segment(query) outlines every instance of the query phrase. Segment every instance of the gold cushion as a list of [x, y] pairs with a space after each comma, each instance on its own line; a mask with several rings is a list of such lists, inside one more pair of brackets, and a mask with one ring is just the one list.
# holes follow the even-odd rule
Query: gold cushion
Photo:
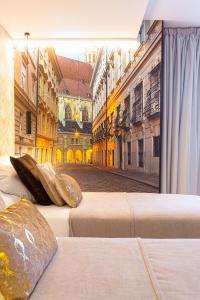
[[58, 206], [62, 206], [65, 205], [65, 201], [62, 199], [55, 186], [55, 178], [56, 180], [55, 174], [56, 176], [55, 172], [52, 167], [49, 163], [44, 163], [46, 164], [37, 164], [37, 171], [40, 181], [42, 184], [46, 192], [54, 204]]
[[53, 233], [50, 227], [44, 218], [37, 209], [36, 206], [26, 199], [21, 199], [15, 204], [4, 210], [0, 211], [0, 290], [5, 299], [27, 299], [30, 295], [43, 272], [51, 260], [57, 249], [57, 243]]
[[70, 207], [74, 208], [78, 206], [82, 199], [82, 194], [81, 189], [79, 185], [75, 179], [70, 176], [66, 174], [62, 174], [60, 175], [56, 175], [55, 186], [58, 192], [62, 198]]

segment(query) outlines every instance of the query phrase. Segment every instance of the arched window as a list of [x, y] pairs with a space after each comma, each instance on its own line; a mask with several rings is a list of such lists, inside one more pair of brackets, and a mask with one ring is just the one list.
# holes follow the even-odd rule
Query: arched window
[[88, 122], [88, 112], [87, 107], [84, 107], [82, 113], [82, 121], [84, 122]]
[[71, 120], [72, 118], [72, 111], [70, 105], [66, 105], [65, 110], [65, 119]]

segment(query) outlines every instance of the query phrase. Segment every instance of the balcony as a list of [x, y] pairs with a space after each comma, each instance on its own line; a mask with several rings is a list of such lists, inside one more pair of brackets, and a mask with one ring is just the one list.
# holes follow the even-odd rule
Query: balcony
[[141, 100], [137, 100], [137, 101], [133, 103], [132, 112], [132, 124], [135, 125], [139, 125], [142, 120], [142, 104]]
[[150, 90], [147, 91], [147, 98], [146, 103], [144, 109], [144, 116], [147, 118], [151, 118], [156, 117], [159, 115], [160, 111], [160, 82], [158, 81], [154, 83], [150, 89]]
[[125, 109], [122, 114], [121, 128], [125, 130], [129, 130], [130, 128], [131, 123], [130, 120], [130, 109]]

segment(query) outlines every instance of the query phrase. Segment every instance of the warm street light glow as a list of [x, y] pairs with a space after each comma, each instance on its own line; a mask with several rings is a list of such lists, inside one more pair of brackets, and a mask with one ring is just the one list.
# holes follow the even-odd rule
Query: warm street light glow
[[80, 134], [77, 130], [74, 134], [77, 139], [80, 135]]

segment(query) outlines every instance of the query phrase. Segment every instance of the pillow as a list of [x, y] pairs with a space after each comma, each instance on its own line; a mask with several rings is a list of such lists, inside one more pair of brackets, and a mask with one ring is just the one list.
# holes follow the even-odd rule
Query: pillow
[[[42, 185], [40, 181], [36, 178], [24, 164], [22, 159], [20, 158], [18, 158], [10, 157], [11, 162], [17, 173], [19, 177], [23, 183], [28, 189], [34, 197], [37, 203], [43, 205], [48, 205], [52, 204], [52, 202]], [[37, 169], [35, 165], [35, 174], [37, 171]], [[38, 175], [37, 173], [37, 177], [39, 178]]]
[[56, 175], [55, 187], [62, 198], [70, 207], [74, 208], [78, 206], [82, 199], [82, 194], [81, 189], [79, 185], [75, 179], [70, 176], [65, 174], [60, 174], [62, 175]]
[[38, 173], [37, 175], [36, 165], [37, 163], [30, 155], [26, 154], [24, 156], [17, 158], [30, 172], [35, 178], [39, 180]]
[[33, 202], [35, 202], [35, 198], [33, 196], [29, 191], [24, 185], [21, 181], [19, 177], [16, 172], [12, 166], [13, 165], [7, 166], [9, 165], [5, 166], [0, 166], [0, 191], [5, 192], [3, 193], [14, 195], [20, 197], [24, 197], [32, 201]]
[[11, 166], [10, 159], [10, 157], [8, 156], [0, 156], [0, 167], [3, 166], [8, 165], [6, 166]]
[[61, 197], [57, 190], [56, 191], [55, 182], [55, 172], [52, 167], [49, 163], [44, 163], [46, 164], [37, 164], [38, 174], [41, 182], [45, 190], [52, 201], [55, 205], [59, 206], [63, 206], [65, 203], [65, 202]]
[[6, 209], [2, 210], [0, 213], [0, 242], [1, 240], [0, 249], [0, 290], [5, 299], [26, 299], [29, 297], [42, 274], [54, 255], [57, 249], [57, 243], [53, 233], [50, 227], [44, 218], [37, 209], [36, 206], [26, 199], [21, 199], [20, 201]]

